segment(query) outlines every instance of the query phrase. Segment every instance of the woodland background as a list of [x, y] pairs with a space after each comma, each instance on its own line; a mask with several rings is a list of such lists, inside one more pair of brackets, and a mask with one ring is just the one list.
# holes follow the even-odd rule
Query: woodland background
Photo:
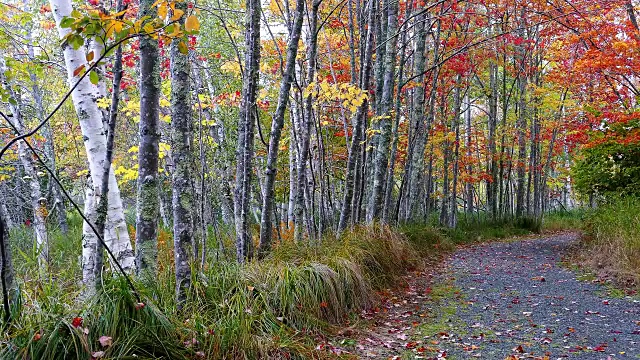
[[457, 243], [585, 224], [593, 254], [615, 254], [612, 267], [634, 278], [638, 272], [637, 217], [640, 170], [640, 121], [637, 112], [640, 31], [636, 17], [637, 5], [632, 0], [576, 1], [336, 0], [206, 1], [138, 0], [30, 1], [0, 3], [0, 111], [0, 196], [3, 309], [2, 355], [23, 358], [150, 356], [191, 357], [322, 356], [326, 349], [313, 347], [329, 323], [342, 323], [359, 310], [375, 302], [375, 291], [424, 258], [443, 253]]

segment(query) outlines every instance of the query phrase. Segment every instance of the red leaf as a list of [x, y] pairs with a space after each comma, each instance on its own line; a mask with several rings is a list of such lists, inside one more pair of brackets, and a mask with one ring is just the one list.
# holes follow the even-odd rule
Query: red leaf
[[81, 73], [85, 66], [85, 64], [83, 64], [81, 65], [73, 71], [73, 76], [77, 76]]
[[74, 317], [72, 321], [72, 326], [76, 328], [82, 326], [83, 320], [83, 318], [81, 317]]

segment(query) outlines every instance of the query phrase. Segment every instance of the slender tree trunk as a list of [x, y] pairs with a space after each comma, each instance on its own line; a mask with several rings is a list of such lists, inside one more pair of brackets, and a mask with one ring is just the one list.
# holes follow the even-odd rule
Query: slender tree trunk
[[[416, 137], [411, 167], [412, 167], [409, 188], [409, 219], [418, 220], [420, 215], [420, 204], [426, 199], [424, 217], [428, 216], [430, 197], [432, 165], [432, 157], [430, 154], [429, 159], [426, 192], [426, 196], [424, 191], [425, 187], [425, 151], [432, 122], [434, 117], [435, 99], [439, 75], [439, 68], [437, 65], [432, 72], [431, 90], [429, 97], [429, 109], [425, 122], [424, 117], [424, 87], [419, 87], [416, 91], [414, 98], [416, 109], [416, 121], [427, 123], [416, 124]], [[439, 20], [437, 23], [433, 53], [433, 63], [437, 64], [439, 57], [439, 51], [440, 31], [441, 25]], [[424, 70], [420, 72], [416, 69], [416, 74], [423, 74]], [[416, 56], [424, 56], [417, 53]], [[428, 18], [424, 21], [430, 21]]]
[[[105, 229], [108, 213], [108, 196], [104, 196], [109, 192], [109, 176], [114, 150], [114, 143], [120, 91], [120, 85], [123, 73], [122, 64], [122, 47], [118, 46], [116, 50], [113, 68], [114, 75], [109, 118], [107, 125], [107, 138], [105, 160], [103, 164], [102, 175], [102, 182], [99, 187], [101, 191], [97, 205], [95, 225], [99, 236], [104, 239]], [[95, 288], [88, 288], [87, 296], [94, 294], [94, 289], [97, 290], [102, 283], [102, 273], [104, 261], [104, 250], [102, 242], [97, 242], [96, 247], [95, 265], [94, 268]], [[117, 5], [117, 12], [122, 11], [122, 1], [118, 0]]]
[[256, 99], [259, 76], [260, 44], [260, 23], [261, 5], [260, 0], [246, 0], [246, 7], [245, 58], [240, 116], [238, 126], [236, 181], [234, 201], [234, 211], [236, 234], [236, 249], [237, 261], [241, 263], [252, 257], [253, 245], [249, 224], [250, 218], [249, 209], [251, 194], [252, 166], [254, 147], [254, 127], [256, 120]]
[[[357, 164], [358, 160], [361, 156], [361, 150], [362, 135], [369, 105], [368, 97], [363, 103], [357, 111], [355, 118], [355, 125], [352, 136], [347, 164], [344, 195], [337, 232], [340, 233], [346, 229], [353, 211], [353, 207], [357, 206], [357, 197], [354, 197], [359, 184], [356, 180]], [[372, 67], [371, 62], [374, 44], [374, 37], [373, 24], [375, 20], [375, 14], [373, 2], [376, 0], [371, 0], [369, 3], [369, 9], [368, 28], [366, 38], [366, 48], [364, 54], [364, 64], [362, 72], [360, 87], [365, 93], [369, 89], [369, 85]]]
[[[303, 239], [303, 226], [306, 222], [308, 236], [313, 236], [312, 231], [309, 214], [311, 210], [305, 203], [305, 193], [307, 193], [307, 199], [310, 199], [307, 170], [306, 164], [309, 153], [311, 131], [311, 127], [313, 123], [313, 97], [309, 94], [304, 99], [304, 111], [301, 125], [298, 134], [298, 140], [300, 144], [298, 156], [297, 172], [297, 191], [296, 198], [294, 238], [297, 242]], [[311, 12], [309, 15], [309, 37], [307, 43], [307, 83], [314, 81], [316, 68], [317, 46], [317, 31], [318, 11], [322, 0], [313, 0]]]
[[489, 70], [490, 81], [489, 88], [490, 93], [489, 96], [488, 137], [488, 146], [487, 150], [488, 161], [487, 166], [491, 177], [486, 181], [487, 195], [487, 210], [491, 217], [491, 219], [495, 221], [497, 217], [497, 179], [498, 171], [496, 159], [496, 143], [497, 111], [497, 71], [498, 69], [496, 64], [491, 63]]
[[[49, 261], [49, 248], [48, 237], [46, 227], [46, 198], [43, 197], [39, 179], [32, 156], [29, 151], [24, 141], [18, 141], [18, 156], [24, 171], [24, 179], [28, 184], [30, 204], [33, 211], [33, 226], [38, 254], [38, 261], [41, 269], [46, 269]], [[20, 95], [14, 92], [12, 84], [9, 83], [4, 74], [7, 70], [4, 57], [0, 57], [0, 79], [4, 88], [15, 100], [18, 104], [8, 103], [9, 109], [11, 112], [10, 120], [19, 133], [24, 133], [24, 123], [20, 107], [21, 101]]]
[[452, 188], [450, 207], [450, 213], [448, 226], [454, 229], [457, 225], [457, 219], [458, 207], [457, 196], [459, 168], [460, 132], [461, 93], [462, 79], [460, 75], [458, 75], [456, 80], [457, 86], [454, 95], [454, 113], [453, 124], [455, 133], [454, 156]]
[[[183, 39], [173, 39], [170, 50], [171, 92], [171, 110], [172, 114], [171, 131], [173, 170], [172, 176], [173, 192], [172, 196], [175, 268], [176, 286], [176, 301], [180, 309], [186, 300], [187, 293], [191, 286], [191, 271], [190, 264], [193, 251], [193, 223], [194, 201], [191, 183], [191, 177], [193, 173], [192, 158], [192, 120], [190, 96], [190, 66], [188, 54], [180, 52], [179, 44]], [[187, 3], [176, 3], [176, 8], [186, 12]], [[184, 19], [179, 20], [180, 25], [184, 26]]]
[[387, 37], [384, 64], [384, 78], [381, 102], [381, 116], [378, 121], [380, 131], [375, 152], [373, 182], [371, 195], [369, 201], [367, 215], [367, 221], [371, 222], [375, 219], [379, 219], [382, 211], [382, 202], [384, 195], [384, 185], [389, 159], [389, 148], [391, 140], [392, 126], [392, 119], [393, 115], [392, 111], [394, 90], [395, 86], [395, 70], [397, 51], [397, 45], [398, 1], [390, 1], [387, 3], [388, 15]]
[[[160, 61], [158, 41], [148, 36], [142, 36], [140, 40], [140, 112], [138, 162], [137, 197], [136, 210], [136, 271], [138, 276], [151, 278], [155, 276], [157, 265], [157, 244], [159, 205], [159, 180], [158, 176], [160, 131], [159, 126], [159, 97], [161, 92], [160, 67]], [[139, 18], [149, 16], [153, 19], [158, 15], [152, 0], [141, 0], [139, 10]]]
[[517, 127], [518, 149], [518, 155], [516, 171], [517, 176], [516, 203], [515, 217], [522, 217], [525, 207], [525, 186], [526, 150], [526, 128], [527, 124], [526, 117], [526, 106], [525, 102], [526, 92], [526, 78], [523, 73], [519, 79], [520, 97], [518, 109]]
[[281, 135], [284, 124], [286, 108], [289, 98], [290, 90], [295, 74], [295, 67], [303, 21], [305, 4], [304, 0], [296, 0], [296, 6], [293, 27], [290, 34], [286, 58], [286, 63], [280, 86], [280, 91], [275, 112], [272, 121], [265, 173], [264, 188], [264, 193], [261, 217], [259, 256], [264, 256], [271, 250], [272, 225], [272, 212], [274, 211], [275, 193], [275, 182], [277, 161]]
[[[51, 189], [51, 195], [53, 202], [52, 208], [55, 212], [60, 230], [63, 234], [68, 234], [68, 225], [66, 215], [66, 208], [60, 187], [56, 182], [49, 178], [48, 182]], [[49, 168], [56, 173], [55, 151], [53, 134], [50, 122], [47, 122], [42, 129], [42, 133], [45, 139], [44, 146], [44, 150]], [[42, 92], [38, 84], [35, 72], [29, 68], [28, 70], [31, 83], [32, 94], [36, 111], [37, 117], [40, 121], [44, 119], [46, 114], [42, 98]], [[31, 31], [27, 35], [28, 46], [27, 44], [27, 51], [30, 58], [35, 57], [31, 36]]]
[[[402, 47], [400, 53], [400, 63], [398, 71], [398, 90], [397, 90], [393, 117], [394, 117], [392, 132], [392, 140], [388, 170], [386, 176], [384, 197], [382, 213], [383, 213], [383, 220], [386, 224], [391, 220], [392, 212], [391, 204], [395, 185], [395, 169], [399, 136], [398, 134], [401, 116], [401, 112], [404, 68], [406, 63], [407, 31], [403, 31], [401, 41]], [[406, 19], [411, 17], [411, 9], [413, 6], [413, 1], [410, 1], [407, 8], [404, 18]], [[394, 217], [398, 217], [396, 213]]]
[[3, 319], [6, 325], [11, 319], [11, 313], [10, 309], [13, 302], [17, 295], [17, 288], [14, 279], [15, 270], [13, 266], [11, 248], [9, 245], [9, 215], [4, 207], [0, 207], [0, 281], [3, 297]]
[[296, 122], [295, 117], [297, 113], [296, 106], [291, 106], [291, 115], [292, 123], [290, 127], [290, 138], [288, 147], [289, 171], [289, 194], [287, 212], [287, 228], [292, 228], [295, 208], [296, 188], [296, 157], [295, 135], [294, 130], [295, 126], [294, 123]]
[[465, 124], [465, 140], [466, 158], [465, 162], [467, 163], [466, 169], [468, 180], [465, 185], [466, 211], [468, 215], [472, 214], [474, 210], [473, 187], [472, 179], [473, 173], [473, 169], [471, 163], [472, 156], [471, 141], [472, 137], [471, 130], [472, 132], [471, 123], [471, 102], [467, 93], [464, 100], [465, 106], [464, 118]]
[[424, 158], [426, 123], [425, 125], [424, 112], [425, 98], [424, 77], [426, 58], [425, 52], [427, 35], [426, 26], [427, 16], [423, 13], [418, 16], [416, 20], [416, 42], [413, 61], [414, 65], [414, 71], [416, 75], [416, 86], [413, 90], [413, 97], [411, 117], [412, 128], [409, 147], [412, 150], [407, 153], [405, 176], [407, 183], [405, 187], [407, 194], [407, 202], [404, 221], [413, 218], [417, 210], [416, 200], [418, 197], [416, 192], [424, 169]]

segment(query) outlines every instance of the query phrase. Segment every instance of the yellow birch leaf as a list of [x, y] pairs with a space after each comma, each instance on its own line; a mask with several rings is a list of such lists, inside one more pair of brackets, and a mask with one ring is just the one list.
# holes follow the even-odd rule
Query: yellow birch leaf
[[200, 25], [200, 24], [196, 16], [192, 15], [191, 15], [186, 19], [185, 24], [185, 30], [189, 32], [198, 31], [199, 31]]
[[173, 12], [173, 16], [171, 17], [171, 21], [175, 21], [179, 19], [184, 15], [184, 11], [179, 9], [174, 9]]

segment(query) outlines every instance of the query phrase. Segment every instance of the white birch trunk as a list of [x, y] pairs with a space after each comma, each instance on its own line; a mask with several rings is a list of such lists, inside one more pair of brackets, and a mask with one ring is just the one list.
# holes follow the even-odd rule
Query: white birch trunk
[[[32, 155], [25, 142], [24, 140], [18, 141], [18, 156], [23, 167], [25, 176], [23, 179], [28, 185], [30, 202], [33, 210], [33, 228], [36, 240], [38, 255], [38, 260], [41, 268], [44, 269], [48, 263], [48, 238], [46, 228], [46, 214], [47, 208], [42, 193], [36, 170], [33, 161]], [[22, 118], [22, 114], [19, 105], [8, 104], [11, 112], [9, 119], [18, 132], [24, 133], [24, 124]], [[14, 93], [4, 74], [6, 70], [5, 60], [1, 57], [0, 62], [0, 77], [4, 86], [19, 104], [21, 101], [20, 96]]]
[[[99, 187], [102, 182], [102, 171], [106, 153], [106, 136], [103, 121], [103, 115], [97, 104], [97, 100], [100, 94], [100, 88], [91, 84], [87, 77], [72, 91], [72, 99], [80, 124], [84, 140], [92, 183], [95, 185], [94, 194], [95, 199], [87, 199], [89, 203], [97, 204], [100, 191]], [[134, 256], [124, 217], [124, 211], [119, 190], [114, 173], [112, 168], [109, 176], [108, 209], [104, 240], [124, 270], [128, 272], [132, 271], [134, 267]], [[69, 86], [73, 86], [78, 80], [80, 76], [74, 76], [74, 71], [81, 65], [87, 66], [85, 50], [81, 48], [75, 50], [70, 46], [63, 44], [63, 51], [68, 77]], [[89, 273], [84, 270], [93, 267], [91, 261], [96, 258], [92, 253], [97, 239], [88, 226], [83, 226], [83, 282], [90, 285], [94, 278], [84, 276]], [[70, 29], [60, 28], [60, 22], [65, 16], [69, 16], [72, 10], [72, 6], [70, 0], [49, 0], [61, 40], [69, 33]], [[88, 215], [95, 209], [85, 209]], [[96, 60], [101, 54], [94, 54]]]

